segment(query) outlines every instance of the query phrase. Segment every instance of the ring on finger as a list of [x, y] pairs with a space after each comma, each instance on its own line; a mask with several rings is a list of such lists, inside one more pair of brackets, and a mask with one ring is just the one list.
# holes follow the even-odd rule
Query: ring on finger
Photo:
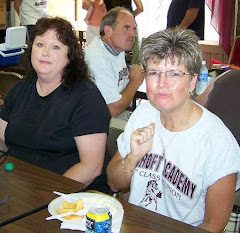
[[143, 131], [142, 129], [141, 129], [140, 130], [139, 128], [138, 133], [140, 136]]

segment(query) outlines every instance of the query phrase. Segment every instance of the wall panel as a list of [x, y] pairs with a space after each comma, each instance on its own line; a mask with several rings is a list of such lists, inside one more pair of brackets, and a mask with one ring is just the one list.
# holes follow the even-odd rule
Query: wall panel
[[203, 60], [205, 60], [207, 65], [208, 69], [210, 69], [212, 65], [211, 64], [211, 59], [215, 59], [223, 63], [227, 63], [228, 61], [228, 57], [226, 53], [223, 49], [217, 42], [209, 41], [199, 41], [200, 46], [203, 54]]

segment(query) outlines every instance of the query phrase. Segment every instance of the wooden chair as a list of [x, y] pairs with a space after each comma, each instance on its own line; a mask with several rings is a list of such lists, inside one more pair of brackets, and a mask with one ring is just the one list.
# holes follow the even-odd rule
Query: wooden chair
[[228, 64], [239, 66], [240, 66], [240, 36], [237, 36], [234, 41], [232, 46], [228, 61]]
[[211, 59], [211, 64], [218, 64], [224, 66], [229, 66], [233, 69], [235, 69], [240, 70], [240, 36], [237, 36], [234, 40], [234, 41], [231, 48], [230, 54], [227, 61], [225, 62], [219, 61], [221, 60]]

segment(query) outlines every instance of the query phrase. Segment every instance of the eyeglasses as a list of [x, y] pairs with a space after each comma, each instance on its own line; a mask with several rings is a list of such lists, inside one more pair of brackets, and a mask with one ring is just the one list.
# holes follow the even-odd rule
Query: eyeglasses
[[176, 80], [184, 76], [185, 75], [192, 75], [192, 73], [187, 72], [183, 72], [179, 70], [175, 69], [177, 70], [172, 70], [164, 72], [157, 71], [153, 70], [146, 70], [145, 73], [146, 79], [154, 81], [158, 81], [162, 74], [165, 74], [166, 79], [169, 80]]

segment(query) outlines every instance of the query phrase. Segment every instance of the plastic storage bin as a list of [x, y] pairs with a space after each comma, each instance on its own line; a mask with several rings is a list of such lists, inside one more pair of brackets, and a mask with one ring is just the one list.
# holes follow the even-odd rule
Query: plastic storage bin
[[21, 56], [25, 51], [21, 48], [17, 49], [2, 51], [0, 49], [0, 66], [7, 66], [14, 65], [18, 64], [21, 59]]

